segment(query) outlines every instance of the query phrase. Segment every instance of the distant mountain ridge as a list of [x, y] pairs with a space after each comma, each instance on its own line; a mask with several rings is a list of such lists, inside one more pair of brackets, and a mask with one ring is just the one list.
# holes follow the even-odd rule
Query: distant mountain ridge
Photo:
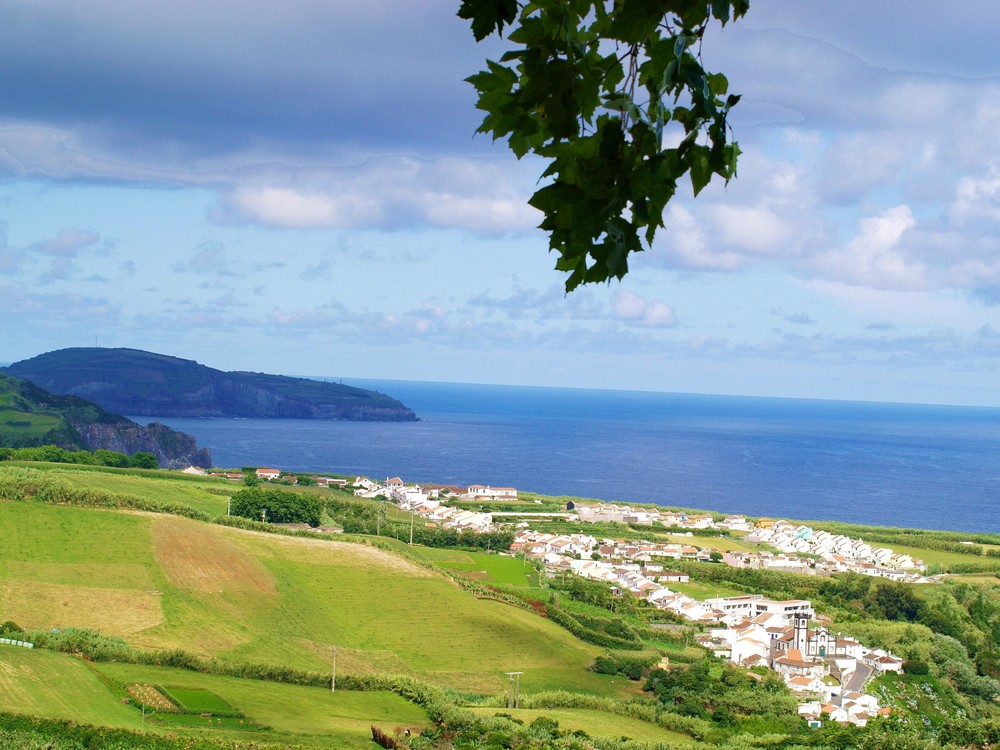
[[378, 392], [327, 382], [260, 373], [219, 371], [191, 360], [126, 348], [81, 348], [57, 350], [9, 365], [4, 370], [12, 375], [29, 380], [56, 394], [77, 396], [88, 399], [113, 412], [133, 416], [321, 419], [363, 421], [417, 421], [416, 413], [397, 400]]
[[208, 449], [199, 449], [194, 438], [158, 423], [143, 426], [79, 397], [53, 394], [29, 381], [0, 373], [0, 446], [17, 448], [53, 445], [69, 450], [93, 450], [103, 449], [131, 455], [137, 452], [148, 452], [156, 456], [160, 466], [168, 468], [181, 468], [191, 465], [212, 467], [212, 458]]

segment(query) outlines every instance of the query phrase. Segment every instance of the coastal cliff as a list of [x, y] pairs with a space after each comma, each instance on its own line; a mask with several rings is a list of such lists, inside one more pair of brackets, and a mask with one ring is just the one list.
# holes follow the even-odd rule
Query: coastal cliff
[[29, 380], [54, 393], [86, 398], [113, 412], [133, 416], [258, 418], [281, 418], [370, 421], [417, 421], [416, 414], [399, 401], [379, 392], [311, 379], [247, 372], [223, 372], [189, 360], [132, 349], [71, 348], [52, 352], [13, 364], [5, 368], [8, 373]]
[[20, 448], [52, 445], [69, 450], [108, 450], [131, 455], [137, 452], [146, 452], [155, 455], [160, 466], [167, 468], [181, 468], [192, 465], [212, 467], [212, 459], [209, 449], [200, 449], [192, 436], [171, 429], [159, 423], [143, 426], [79, 397], [53, 394], [26, 380], [0, 373], [0, 447]]

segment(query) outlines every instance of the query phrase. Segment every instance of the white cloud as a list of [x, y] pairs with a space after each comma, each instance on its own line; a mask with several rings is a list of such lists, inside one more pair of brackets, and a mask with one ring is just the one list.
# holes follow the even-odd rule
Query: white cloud
[[350, 228], [378, 224], [383, 217], [376, 198], [359, 195], [341, 195], [337, 196], [303, 192], [290, 188], [264, 187], [260, 188], [237, 188], [227, 199], [227, 214], [247, 222], [274, 228], [314, 229], [319, 228]]
[[99, 241], [100, 235], [91, 231], [75, 229], [67, 229], [62, 231], [55, 237], [48, 240], [43, 240], [28, 246], [27, 251], [55, 257], [70, 258], [75, 258], [81, 250], [92, 246]]
[[673, 326], [676, 322], [673, 309], [665, 303], [659, 300], [650, 300], [627, 290], [621, 290], [612, 297], [611, 304], [613, 316], [617, 319], [635, 325], [656, 328]]
[[887, 210], [876, 216], [866, 217], [859, 222], [858, 232], [842, 249], [820, 255], [815, 259], [815, 267], [826, 277], [862, 286], [887, 289], [921, 289], [927, 286], [926, 269], [924, 265], [908, 257], [903, 240], [905, 233], [915, 227], [917, 223], [909, 207], [902, 205]]

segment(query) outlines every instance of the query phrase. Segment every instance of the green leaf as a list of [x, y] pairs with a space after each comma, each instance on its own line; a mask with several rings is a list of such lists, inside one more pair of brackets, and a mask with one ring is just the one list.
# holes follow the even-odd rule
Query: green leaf
[[626, 43], [633, 44], [643, 42], [662, 19], [669, 8], [670, 2], [651, 0], [624, 0], [616, 8], [608, 33], [610, 37]]
[[711, 92], [716, 96], [724, 96], [728, 91], [728, 80], [725, 75], [719, 73], [707, 74], [707, 78]]
[[[522, 0], [462, 0], [460, 15], [471, 20], [477, 38], [510, 25], [510, 48], [498, 62], [487, 61], [487, 69], [466, 79], [478, 92], [477, 108], [486, 113], [479, 130], [505, 140], [518, 159], [531, 152], [545, 160], [540, 187], [528, 202], [543, 214], [539, 228], [548, 233], [550, 251], [556, 254], [556, 268], [566, 273], [567, 292], [586, 283], [602, 282], [628, 273], [628, 255], [652, 245], [657, 229], [664, 226], [664, 212], [686, 172], [697, 196], [717, 173], [728, 181], [735, 174], [739, 147], [728, 142], [727, 113], [740, 99], [729, 91], [729, 82], [723, 73], [706, 73], [701, 64], [702, 33], [712, 18], [724, 23], [745, 13], [749, 0]], [[664, 124], [676, 121], [685, 131], [677, 148], [663, 149]]]
[[710, 182], [713, 171], [710, 162], [710, 155], [709, 150], [706, 146], [700, 145], [693, 145], [690, 150], [688, 159], [691, 179], [694, 195], [697, 196], [706, 185]]
[[513, 23], [517, 15], [517, 0], [463, 0], [457, 13], [459, 17], [471, 21], [471, 27], [476, 41], [480, 41], [495, 31], [502, 34], [504, 25]]

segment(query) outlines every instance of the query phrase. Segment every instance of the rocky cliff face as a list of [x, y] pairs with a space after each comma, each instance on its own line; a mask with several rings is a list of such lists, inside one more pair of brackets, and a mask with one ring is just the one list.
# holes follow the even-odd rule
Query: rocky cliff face
[[155, 455], [162, 468], [182, 468], [193, 466], [209, 467], [213, 465], [210, 450], [203, 448], [199, 450], [193, 437], [173, 430], [160, 423], [153, 423], [145, 427], [135, 423], [123, 424], [89, 423], [74, 426], [84, 441], [88, 450], [106, 449], [130, 455], [137, 452], [147, 452]]

